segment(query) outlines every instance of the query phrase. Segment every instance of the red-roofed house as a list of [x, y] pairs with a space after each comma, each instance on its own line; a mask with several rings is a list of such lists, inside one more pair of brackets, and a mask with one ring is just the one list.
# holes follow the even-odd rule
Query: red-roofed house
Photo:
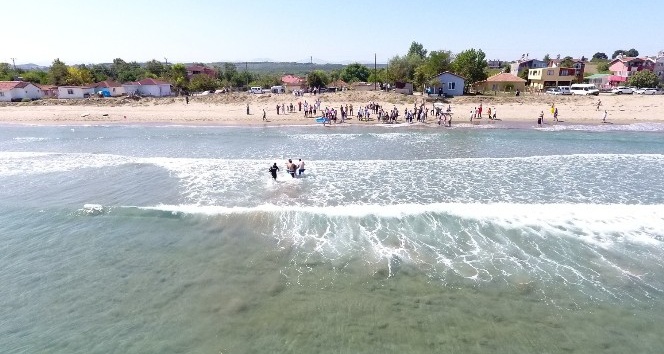
[[483, 81], [478, 82], [474, 84], [475, 90], [480, 91], [513, 91], [517, 90], [524, 91], [525, 89], [526, 80], [523, 79], [510, 73], [500, 73], [490, 77]]
[[648, 70], [653, 71], [655, 62], [653, 59], [649, 58], [627, 57], [620, 55], [609, 63], [609, 70], [616, 76], [622, 77], [627, 79], [633, 75], [637, 72], [643, 70]]
[[29, 82], [19, 81], [0, 81], [0, 101], [7, 102], [16, 101], [20, 101], [26, 98], [31, 100], [43, 98], [42, 92], [37, 86]]
[[133, 82], [123, 83], [122, 85], [125, 90], [126, 94], [136, 94], [144, 96], [162, 97], [171, 95], [171, 87], [170, 83], [164, 81], [148, 78], [137, 82]]
[[193, 76], [196, 75], [203, 74], [207, 75], [212, 78], [216, 78], [217, 72], [215, 69], [204, 66], [198, 65], [193, 65], [186, 67], [187, 75], [189, 79]]
[[53, 85], [46, 85], [36, 84], [36, 85], [42, 92], [42, 97], [45, 98], [57, 98], [58, 96], [58, 87]]
[[304, 78], [288, 74], [290, 75], [283, 75], [281, 78], [281, 82], [285, 85], [291, 87], [297, 87], [299, 88], [306, 87], [306, 79]]
[[108, 80], [97, 83], [93, 85], [95, 93], [103, 92], [105, 96], [119, 96], [125, 94], [125, 88], [120, 84], [112, 80]]

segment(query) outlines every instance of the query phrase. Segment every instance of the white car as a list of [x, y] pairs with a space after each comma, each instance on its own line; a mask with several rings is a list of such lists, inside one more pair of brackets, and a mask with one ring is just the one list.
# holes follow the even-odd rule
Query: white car
[[623, 86], [619, 86], [617, 87], [612, 89], [611, 92], [611, 93], [616, 94], [631, 94], [634, 92], [632, 88]]
[[657, 94], [658, 92], [658, 90], [654, 88], [640, 88], [635, 91], [636, 94], [653, 95]]
[[545, 93], [545, 94], [556, 95], [562, 95], [563, 93], [559, 88], [555, 87], [551, 88], [548, 88]]

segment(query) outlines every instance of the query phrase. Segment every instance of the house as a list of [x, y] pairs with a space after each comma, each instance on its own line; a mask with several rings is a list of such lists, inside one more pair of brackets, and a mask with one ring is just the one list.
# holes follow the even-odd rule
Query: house
[[395, 86], [394, 91], [397, 93], [399, 93], [407, 95], [412, 95], [413, 93], [413, 85], [412, 83], [402, 82], [395, 82]]
[[500, 60], [488, 60], [487, 63], [489, 69], [501, 69], [505, 62]]
[[170, 83], [164, 81], [148, 78], [135, 82], [122, 83], [122, 86], [127, 94], [136, 94], [144, 96], [162, 97], [171, 95], [171, 87]]
[[215, 69], [200, 65], [191, 65], [186, 67], [187, 75], [188, 78], [191, 79], [191, 77], [195, 75], [204, 74], [214, 79], [215, 79], [217, 75], [217, 71]]
[[293, 88], [294, 89], [306, 88], [307, 86], [306, 79], [304, 78], [288, 74], [290, 75], [284, 75], [281, 77], [281, 81], [284, 86]]
[[[583, 57], [579, 59], [572, 59], [572, 65], [571, 67], [575, 69], [576, 75], [576, 81], [579, 83], [583, 82], [587, 59]], [[549, 61], [548, 67], [560, 67], [564, 59], [560, 59], [559, 54], [558, 57]]]
[[58, 99], [78, 99], [87, 98], [93, 96], [95, 92], [93, 86], [58, 86]]
[[39, 87], [42, 92], [42, 97], [45, 98], [57, 98], [58, 96], [58, 87], [53, 85], [42, 85], [38, 84], [35, 86]]
[[335, 90], [341, 91], [346, 90], [347, 86], [348, 88], [348, 83], [340, 79], [339, 79], [328, 84], [327, 86], [328, 88], [333, 87], [337, 89]]
[[536, 59], [528, 59], [527, 56], [522, 56], [522, 59], [519, 60], [510, 64], [510, 71], [512, 74], [517, 75], [523, 71], [538, 68], [542, 68], [547, 67], [548, 63], [544, 61]]
[[93, 85], [95, 93], [102, 93], [106, 97], [113, 96], [111, 97], [120, 96], [125, 94], [125, 88], [120, 84], [112, 80], [108, 80], [97, 83]]
[[523, 91], [525, 90], [526, 80], [523, 79], [510, 73], [500, 73], [490, 77], [483, 81], [478, 82], [473, 85], [476, 91], [500, 91], [505, 92], [518, 90]]
[[552, 67], [547, 67], [545, 68], [530, 69], [528, 73], [528, 79], [530, 82], [529, 87], [536, 89], [543, 90], [549, 87], [562, 86], [569, 86], [576, 81], [576, 69], [572, 68]]
[[626, 57], [621, 54], [609, 63], [609, 70], [616, 76], [622, 77], [627, 79], [639, 71], [646, 70], [655, 71], [655, 61], [651, 58]]
[[654, 67], [653, 72], [658, 76], [661, 83], [664, 83], [664, 51], [660, 51], [654, 59]]
[[584, 81], [590, 84], [596, 85], [594, 86], [599, 89], [611, 87], [609, 82], [610, 78], [613, 75], [607, 74], [594, 74], [584, 78]]
[[[438, 76], [433, 78], [441, 85], [437, 87], [442, 89], [442, 93], [446, 96], [462, 96], [464, 92], [465, 82], [466, 79], [463, 77], [448, 71], [436, 75]], [[433, 92], [439, 92], [435, 87]]]
[[5, 102], [12, 102], [21, 101], [24, 99], [28, 99], [32, 100], [39, 99], [43, 97], [42, 91], [35, 85], [29, 82], [23, 81], [0, 81], [0, 101]]

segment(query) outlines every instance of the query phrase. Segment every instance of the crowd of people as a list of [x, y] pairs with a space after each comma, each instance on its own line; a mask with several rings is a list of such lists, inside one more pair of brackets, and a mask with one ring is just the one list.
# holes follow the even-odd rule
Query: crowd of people
[[[298, 159], [298, 163], [293, 163], [292, 159], [288, 159], [285, 166], [287, 173], [291, 175], [292, 178], [296, 178], [296, 176], [301, 177], [305, 170], [305, 164], [302, 159]], [[273, 179], [276, 180], [277, 178], [277, 172], [281, 170], [278, 168], [276, 161], [271, 167], [270, 165], [269, 171]]]

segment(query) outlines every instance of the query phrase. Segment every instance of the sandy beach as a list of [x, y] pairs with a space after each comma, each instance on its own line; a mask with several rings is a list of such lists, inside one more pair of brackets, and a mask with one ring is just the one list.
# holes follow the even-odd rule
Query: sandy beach
[[[125, 98], [99, 98], [80, 100], [67, 100], [49, 99], [25, 103], [3, 103], [0, 107], [0, 123], [7, 124], [158, 124], [217, 125], [298, 125], [315, 124], [313, 118], [305, 118], [302, 112], [297, 112], [297, 102], [311, 102], [321, 98], [321, 108], [352, 104], [355, 109], [375, 101], [387, 110], [396, 106], [401, 113], [406, 108], [411, 109], [415, 102], [421, 102], [424, 98], [420, 95], [407, 96], [395, 93], [346, 91], [338, 93], [326, 93], [315, 96], [307, 94], [299, 98], [289, 94], [276, 95], [272, 94], [253, 95], [246, 93], [237, 93], [192, 97], [187, 105], [183, 97], [129, 99]], [[607, 120], [615, 124], [623, 124], [664, 121], [664, 96], [620, 95], [602, 94], [598, 96], [559, 96], [524, 94], [519, 97], [502, 95], [494, 96], [465, 96], [442, 100], [445, 105], [451, 105], [455, 123], [468, 123], [471, 111], [482, 103], [485, 113], [489, 107], [496, 113], [500, 124], [535, 122], [540, 112], [544, 111], [546, 123], [553, 123], [551, 104], [558, 108], [561, 124], [600, 124], [604, 111], [608, 112]], [[296, 113], [276, 114], [276, 104], [294, 104]], [[348, 120], [347, 124], [379, 124], [373, 115], [370, 121], [359, 121], [355, 118]], [[431, 108], [437, 98], [426, 98], [427, 107]], [[428, 123], [437, 126], [435, 118], [429, 116]], [[265, 109], [268, 122], [262, 120], [262, 110]], [[487, 124], [488, 120], [484, 118], [475, 124]], [[245, 114], [247, 103], [250, 108], [250, 115]], [[601, 99], [601, 108], [597, 110], [597, 101]], [[403, 114], [398, 118], [403, 123]]]

